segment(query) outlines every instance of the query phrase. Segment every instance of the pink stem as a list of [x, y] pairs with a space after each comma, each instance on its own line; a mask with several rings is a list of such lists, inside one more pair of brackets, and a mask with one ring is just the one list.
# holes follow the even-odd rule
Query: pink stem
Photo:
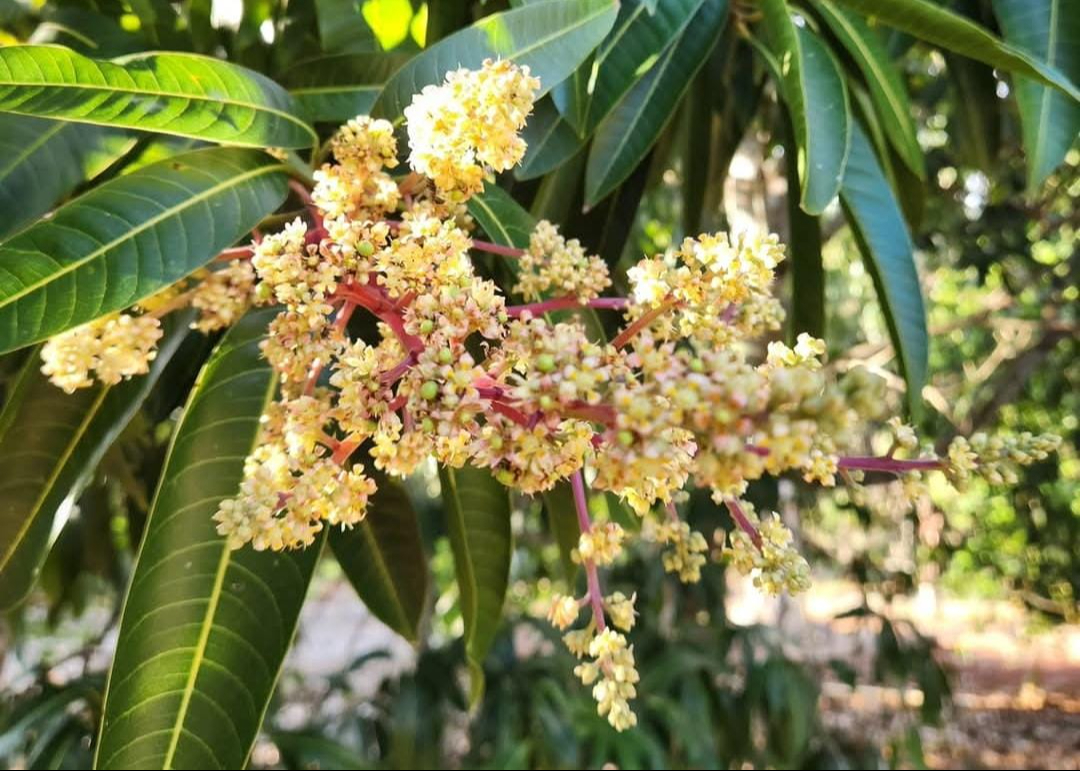
[[665, 301], [660, 305], [647, 312], [642, 316], [623, 330], [612, 342], [613, 346], [616, 348], [624, 347], [638, 332], [647, 327], [655, 320], [672, 308], [678, 303], [674, 300], [669, 299]]
[[519, 258], [526, 254], [525, 250], [513, 247], [504, 246], [480, 240], [474, 239], [472, 243], [473, 248], [478, 250], [487, 252], [498, 255], [514, 258]]
[[388, 384], [393, 383], [400, 379], [408, 370], [412, 366], [416, 363], [417, 358], [415, 353], [410, 352], [402, 361], [391, 369], [381, 374], [380, 379], [383, 383]]
[[666, 511], [669, 519], [674, 523], [678, 523], [680, 520], [674, 501], [666, 501]]
[[738, 500], [733, 498], [726, 498], [725, 503], [732, 517], [736, 523], [750, 538], [756, 548], [760, 551], [762, 547], [762, 539], [760, 534], [753, 524], [749, 521]]
[[216, 259], [219, 261], [244, 260], [249, 259], [253, 256], [253, 248], [248, 246], [236, 247], [226, 249], [219, 253]]
[[927, 470], [938, 470], [945, 467], [945, 461], [938, 459], [913, 459], [907, 460], [888, 457], [860, 456], [841, 457], [838, 462], [839, 468], [896, 473], [903, 473], [908, 471]]
[[624, 310], [630, 302], [627, 298], [612, 297], [596, 298], [583, 303], [578, 298], [572, 297], [563, 297], [536, 303], [507, 307], [506, 311], [509, 316], [516, 317], [528, 312], [537, 315], [553, 310], [572, 309], [587, 307], [597, 309]]
[[[583, 564], [586, 571], [588, 594], [598, 632], [603, 632], [606, 627], [603, 608], [603, 598], [600, 586], [596, 564], [592, 559], [584, 559]], [[570, 478], [579, 526], [582, 534], [591, 533], [591, 524], [588, 511], [585, 487], [582, 473], [579, 468]]]

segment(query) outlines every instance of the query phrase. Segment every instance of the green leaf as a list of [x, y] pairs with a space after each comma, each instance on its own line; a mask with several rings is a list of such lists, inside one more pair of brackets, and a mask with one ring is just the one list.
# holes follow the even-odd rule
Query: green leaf
[[191, 314], [187, 313], [164, 320], [164, 334], [148, 374], [111, 386], [100, 385], [67, 395], [40, 373], [41, 361], [37, 349], [31, 351], [0, 412], [0, 467], [7, 469], [0, 487], [0, 610], [7, 610], [22, 600], [34, 585], [48, 551], [54, 521], [61, 508], [73, 504], [104, 455], [141, 406], [188, 331]]
[[[789, 323], [789, 336], [792, 341], [801, 333], [807, 333], [818, 338], [825, 338], [826, 319], [825, 306], [825, 275], [822, 257], [822, 238], [820, 216], [806, 213], [800, 206], [800, 182], [789, 167], [788, 172], [788, 188], [786, 199], [790, 232], [789, 244], [792, 297], [792, 311]], [[792, 130], [785, 131], [785, 155], [788, 159], [796, 157], [796, 151], [791, 140]]]
[[530, 117], [523, 133], [527, 146], [525, 155], [518, 167], [514, 171], [514, 176], [521, 181], [540, 177], [552, 171], [574, 156], [584, 146], [584, 141], [575, 132], [571, 125], [564, 119], [551, 101], [541, 100]]
[[908, 168], [921, 179], [925, 178], [925, 160], [917, 138], [908, 95], [900, 74], [877, 34], [862, 18], [836, 6], [829, 0], [820, 0], [813, 6], [855, 62], [865, 80], [876, 111], [890, 141]]
[[300, 113], [309, 121], [342, 123], [356, 116], [369, 113], [385, 83], [410, 57], [404, 54], [392, 53], [372, 53], [331, 56], [304, 62], [288, 70], [282, 77], [282, 82], [296, 101]]
[[295, 631], [298, 616], [320, 549], [316, 546], [293, 552], [258, 552], [248, 547], [235, 551], [218, 535], [212, 517], [221, 501], [238, 493], [245, 459], [257, 443], [261, 414], [275, 393], [275, 379], [258, 346], [277, 309], [264, 309], [246, 315], [222, 340], [203, 369], [176, 428], [147, 523], [124, 609], [104, 706], [104, 715], [95, 767], [113, 769], [142, 768], [241, 768], [246, 762]]
[[26, 45], [0, 48], [0, 111], [191, 137], [217, 142], [256, 147], [306, 148], [318, 140], [313, 130], [295, 115], [293, 100], [280, 86], [258, 73], [212, 58], [180, 53], [151, 53], [127, 57], [120, 63], [90, 59], [63, 47]]
[[493, 642], [500, 623], [507, 586], [512, 549], [509, 497], [505, 488], [494, 479], [488, 470], [467, 467], [460, 469], [440, 467], [440, 478], [448, 532], [453, 553], [462, 615], [465, 624], [464, 641], [472, 681], [470, 699], [471, 706], [476, 706], [483, 694], [483, 676], [482, 663]]
[[318, 29], [323, 51], [327, 53], [344, 53], [373, 52], [378, 50], [378, 44], [372, 31], [361, 14], [357, 0], [315, 0]]
[[44, 214], [79, 185], [95, 176], [129, 151], [135, 142], [135, 137], [122, 131], [9, 114], [0, 114], [0, 180], [0, 210], [5, 214], [0, 226], [0, 240]]
[[796, 161], [802, 208], [808, 214], [819, 215], [838, 193], [850, 144], [851, 124], [846, 85], [831, 54], [819, 38], [804, 26], [797, 26], [790, 17], [786, 0], [763, 0], [761, 7], [768, 45], [779, 69], [780, 80], [778, 86], [793, 125], [797, 155]]
[[468, 201], [467, 206], [469, 211], [486, 235], [496, 244], [527, 249], [535, 224], [534, 218], [514, 200], [510, 194], [500, 187], [489, 183], [481, 194], [475, 196]]
[[[1067, 8], [1064, 0], [994, 0], [993, 6], [1007, 41], [1059, 70], [1075, 84], [1080, 82], [1080, 9], [1074, 6]], [[1021, 125], [1026, 156], [1029, 188], [1035, 189], [1059, 166], [1080, 132], [1080, 102], [1021, 76], [1013, 82], [1020, 110]]]
[[395, 480], [382, 474], [374, 474], [378, 489], [369, 502], [368, 513], [363, 521], [350, 529], [333, 528], [328, 540], [337, 560], [362, 601], [375, 616], [412, 643], [419, 641], [419, 630], [427, 599], [428, 583], [427, 563], [416, 513], [403, 486]]
[[926, 0], [836, 0], [879, 23], [887, 25], [945, 49], [1057, 88], [1075, 101], [1080, 100], [1080, 89], [1062, 72], [1023, 50], [1001, 40], [979, 25], [947, 9]]
[[908, 399], [914, 412], [920, 403], [922, 387], [926, 378], [928, 354], [928, 338], [922, 293], [914, 256], [914, 247], [900, 208], [871, 147], [870, 142], [860, 127], [855, 126], [852, 137], [852, 147], [841, 193], [841, 202], [869, 271], [873, 277], [878, 296], [908, 387]]
[[286, 178], [282, 164], [265, 153], [239, 148], [209, 148], [166, 159], [102, 185], [58, 209], [54, 216], [26, 229], [0, 247], [0, 263], [6, 267], [0, 275], [0, 352], [24, 346], [130, 305], [193, 272], [244, 235], [285, 199]]
[[399, 121], [404, 109], [424, 86], [441, 82], [447, 72], [460, 67], [479, 68], [486, 58], [510, 59], [531, 69], [531, 74], [541, 79], [541, 95], [569, 76], [604, 37], [614, 22], [617, 6], [610, 0], [549, 0], [491, 15], [445, 38], [416, 56], [390, 79], [373, 108], [373, 114]]
[[597, 128], [586, 166], [585, 191], [585, 206], [593, 206], [616, 188], [640, 163], [675, 113], [676, 108], [717, 41], [727, 19], [727, 0], [718, 0], [703, 4], [680, 35], [671, 41], [653, 66], [628, 92]]
[[572, 558], [572, 552], [577, 548], [581, 532], [577, 518], [576, 508], [570, 483], [566, 481], [560, 481], [550, 490], [542, 494], [543, 504], [549, 527], [555, 537], [560, 550], [560, 556], [565, 576], [570, 587], [574, 587], [579, 567]]
[[[619, 15], [611, 32], [598, 49], [591, 69], [595, 74], [591, 97], [586, 104], [586, 113], [580, 133], [584, 135], [590, 134], [631, 88], [653, 67], [659, 63], [661, 53], [671, 42], [679, 38], [706, 1], [715, 6], [717, 0], [667, 0], [650, 13], [644, 2], [627, 2], [622, 4]], [[724, 7], [714, 9], [721, 14], [726, 13], [726, 1], [718, 4]]]
[[552, 89], [551, 94], [552, 102], [558, 113], [578, 138], [587, 136], [586, 123], [591, 95], [589, 86], [594, 65], [594, 55], [590, 54], [580, 66], [567, 78]]

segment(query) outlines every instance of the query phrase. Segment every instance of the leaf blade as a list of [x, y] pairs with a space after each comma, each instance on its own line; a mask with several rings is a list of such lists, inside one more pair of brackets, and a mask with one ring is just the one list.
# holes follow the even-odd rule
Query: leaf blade
[[124, 154], [134, 145], [135, 138], [121, 131], [11, 114], [0, 114], [0, 177], [0, 208], [5, 214], [0, 230], [0, 239], [5, 238], [46, 213], [61, 199], [70, 193], [82, 182], [91, 179]]
[[66, 395], [39, 372], [41, 364], [36, 350], [31, 351], [17, 384], [4, 406], [4, 415], [0, 416], [0, 467], [10, 469], [0, 487], [0, 609], [7, 610], [21, 601], [32, 588], [47, 552], [54, 519], [64, 501], [75, 498], [98, 463], [138, 410], [187, 333], [191, 314], [183, 314], [166, 322], [164, 334], [148, 374], [111, 387], [101, 385]]
[[867, 84], [869, 92], [886, 134], [904, 163], [921, 179], [925, 179], [925, 160], [917, 138], [907, 91], [880, 38], [860, 17], [837, 7], [829, 0], [819, 0], [815, 8], [855, 61]]
[[[993, 7], [1002, 27], [1005, 40], [1051, 66], [1056, 67], [1074, 83], [1080, 82], [1080, 14], [1065, 9], [1061, 0], [994, 0]], [[1061, 164], [1080, 131], [1080, 102], [1070, 99], [1061, 92], [1019, 76], [1014, 83], [1020, 112], [1022, 134], [1027, 159], [1028, 185], [1033, 191]]]
[[585, 204], [591, 207], [609, 194], [632, 173], [674, 115], [677, 106], [719, 37], [727, 18], [727, 1], [703, 4], [680, 35], [671, 41], [658, 60], [607, 115], [597, 128], [587, 161], [585, 179]]
[[63, 47], [27, 45], [0, 48], [0, 111], [162, 133], [252, 147], [306, 148], [318, 140], [312, 128], [294, 114], [294, 106], [288, 94], [271, 80], [253, 71], [208, 57], [177, 53], [153, 53], [125, 58], [122, 63], [90, 59]]
[[1058, 89], [1075, 101], [1080, 101], [1080, 88], [1059, 70], [1040, 61], [1028, 53], [1001, 40], [979, 25], [945, 8], [924, 0], [837, 0], [841, 3], [866, 16], [935, 45], [982, 62], [1035, 80]]
[[384, 623], [410, 642], [418, 642], [422, 617], [425, 609], [428, 587], [427, 559], [423, 547], [417, 516], [406, 492], [400, 483], [384, 475], [378, 474], [373, 476], [379, 488], [369, 502], [368, 512], [363, 521], [349, 529], [334, 529], [328, 537], [329, 545], [348, 579], [367, 608]]
[[798, 152], [797, 165], [800, 189], [800, 205], [807, 214], [818, 215], [835, 198], [839, 190], [850, 144], [851, 121], [845, 81], [826, 46], [804, 26], [797, 26], [790, 16], [786, 0], [763, 0], [762, 10], [767, 42], [779, 68], [779, 88], [791, 118]]
[[292, 553], [257, 552], [251, 549], [230, 550], [211, 519], [220, 501], [238, 492], [245, 458], [257, 442], [260, 415], [275, 392], [275, 378], [258, 347], [276, 308], [249, 313], [227, 333], [202, 370], [173, 437], [124, 606], [116, 652], [106, 694], [95, 768], [242, 768], [253, 743], [292, 637], [319, 550], [315, 547]]
[[488, 470], [467, 467], [459, 469], [440, 467], [440, 479], [460, 596], [462, 614], [465, 624], [465, 646], [472, 679], [470, 704], [476, 706], [483, 691], [482, 662], [492, 644], [499, 625], [508, 582], [512, 543], [509, 500], [506, 489], [493, 478]]
[[855, 233], [865, 262], [874, 279], [879, 298], [908, 388], [908, 399], [913, 411], [917, 410], [926, 376], [928, 356], [928, 338], [921, 286], [914, 258], [914, 245], [903, 218], [903, 214], [874, 155], [870, 142], [860, 127], [856, 126], [852, 138], [852, 149], [841, 193], [841, 202], [848, 221]]
[[[209, 148], [170, 158], [113, 180], [61, 207], [52, 218], [26, 229], [0, 247], [0, 263], [6, 267], [0, 275], [0, 352], [24, 346], [129, 305], [176, 281], [213, 259], [222, 249], [234, 243], [284, 200], [286, 189], [285, 167], [268, 155], [242, 148]], [[163, 244], [171, 246], [173, 254], [163, 255]]]

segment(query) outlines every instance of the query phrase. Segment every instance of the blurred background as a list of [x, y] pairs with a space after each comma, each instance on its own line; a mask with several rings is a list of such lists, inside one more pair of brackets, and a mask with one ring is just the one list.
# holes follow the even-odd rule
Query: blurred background
[[[435, 619], [419, 652], [369, 616], [331, 558], [323, 559], [251, 766], [259, 768], [595, 768], [609, 762], [620, 768], [1080, 768], [1080, 460], [1077, 455], [1080, 371], [1077, 329], [1080, 154], [1076, 148], [1036, 195], [1025, 193], [1018, 122], [1006, 83], [985, 65], [911, 49], [903, 59], [932, 180], [925, 195], [904, 201], [921, 223], [916, 235], [932, 339], [931, 370], [920, 430], [945, 445], [954, 434], [998, 429], [1060, 432], [1066, 440], [1059, 456], [1025, 470], [1019, 485], [1003, 491], [976, 481], [960, 493], [942, 485], [909, 508], [889, 485], [873, 486], [866, 500], [855, 501], [843, 490], [817, 493], [780, 479], [757, 483], [749, 498], [777, 510], [795, 528], [814, 571], [814, 588], [798, 599], [768, 599], [716, 562], [696, 587], [666, 581], [655, 555], [634, 553], [611, 574], [611, 589], [638, 590], [641, 616], [633, 637], [642, 677], [638, 729], [618, 736], [595, 712], [595, 703], [572, 675], [572, 661], [543, 618], [547, 598], [562, 586], [564, 572], [537, 501], [518, 499], [513, 520], [516, 543], [507, 621], [487, 665], [487, 692], [476, 714], [468, 714], [452, 562], [438, 506], [435, 470], [409, 480], [408, 489], [422, 518], [437, 589]], [[87, 768], [126, 580], [176, 412], [164, 399], [139, 415], [70, 514], [32, 599], [6, 617], [0, 630], [0, 763], [9, 768]], [[903, 388], [870, 278], [837, 211], [826, 214], [830, 348], [836, 367], [864, 364], [888, 378], [899, 413]], [[752, 124], [734, 155], [715, 163], [702, 231], [755, 223], [787, 236], [785, 154], [765, 125]], [[682, 114], [653, 151], [643, 204], [635, 216], [623, 261], [661, 251], [685, 236], [680, 201], [685, 168]], [[708, 535], [729, 522], [704, 494], [692, 501], [690, 524]], [[560, 218], [587, 243], [598, 237], [571, 200]], [[618, 520], [634, 523], [614, 499], [596, 498]]]

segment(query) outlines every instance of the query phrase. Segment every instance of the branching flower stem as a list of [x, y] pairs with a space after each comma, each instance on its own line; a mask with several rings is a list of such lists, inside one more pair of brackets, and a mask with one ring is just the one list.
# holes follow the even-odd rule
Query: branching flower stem
[[[606, 627], [603, 606], [603, 597], [599, 581], [597, 566], [592, 559], [583, 559], [582, 563], [585, 569], [587, 581], [588, 598], [591, 605], [595, 623], [598, 631], [603, 632]], [[582, 534], [590, 533], [592, 528], [588, 510], [584, 478], [580, 468], [570, 478], [579, 527]]]

